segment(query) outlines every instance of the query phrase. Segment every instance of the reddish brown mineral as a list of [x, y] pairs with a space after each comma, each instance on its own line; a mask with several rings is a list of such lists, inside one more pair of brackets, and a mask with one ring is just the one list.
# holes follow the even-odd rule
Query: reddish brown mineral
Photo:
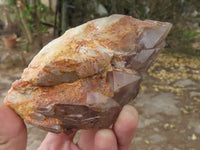
[[116, 119], [123, 105], [127, 104], [131, 100], [135, 98], [139, 90], [141, 78], [138, 72], [145, 71], [156, 59], [160, 51], [165, 46], [164, 41], [171, 27], [170, 23], [147, 20], [142, 22], [129, 16], [119, 15], [114, 15], [90, 21], [84, 24], [66, 31], [64, 35], [54, 40], [47, 45], [37, 54], [23, 74], [21, 79], [14, 82], [4, 102], [15, 110], [26, 122], [45, 130], [57, 133], [63, 132], [67, 134], [77, 129], [106, 128], [110, 126]]

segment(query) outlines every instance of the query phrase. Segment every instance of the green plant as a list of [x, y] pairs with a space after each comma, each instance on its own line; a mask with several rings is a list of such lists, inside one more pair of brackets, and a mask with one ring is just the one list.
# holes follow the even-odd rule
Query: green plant
[[9, 4], [14, 4], [12, 5], [16, 4], [16, 0], [7, 0], [8, 5]]
[[38, 30], [36, 26], [36, 22], [38, 21], [34, 20], [37, 18], [36, 15], [40, 16], [39, 17], [40, 28], [41, 32], [46, 32], [48, 28], [48, 27], [42, 24], [44, 22], [53, 23], [54, 19], [49, 8], [45, 6], [40, 3], [38, 3], [35, 9], [34, 5], [28, 5], [28, 6], [24, 8], [23, 12], [23, 16], [28, 20], [28, 26], [32, 32], [37, 32]]
[[194, 30], [188, 28], [183, 26], [182, 24], [177, 24], [179, 25], [174, 26], [171, 31], [168, 38], [167, 39], [168, 45], [166, 49], [167, 51], [174, 52], [180, 52], [193, 55], [200, 55], [199, 51], [197, 50], [192, 46], [193, 42], [195, 42], [197, 37], [198, 37], [199, 33]]

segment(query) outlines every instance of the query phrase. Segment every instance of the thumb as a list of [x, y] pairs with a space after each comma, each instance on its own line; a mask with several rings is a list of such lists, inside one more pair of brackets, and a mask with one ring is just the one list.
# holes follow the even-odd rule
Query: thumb
[[12, 149], [19, 150], [24, 150], [26, 149], [27, 137], [27, 132], [26, 127], [22, 120], [12, 109], [5, 105], [1, 103], [0, 104], [0, 150], [14, 150]]

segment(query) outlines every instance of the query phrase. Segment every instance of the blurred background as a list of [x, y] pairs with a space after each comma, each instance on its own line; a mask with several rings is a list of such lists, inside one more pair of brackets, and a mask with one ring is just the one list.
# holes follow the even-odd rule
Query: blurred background
[[[137, 108], [140, 116], [140, 122], [134, 139], [132, 142], [131, 150], [200, 150], [200, 55], [200, 0], [0, 0], [0, 72], [0, 100], [2, 102], [13, 81], [20, 78], [22, 71], [30, 62], [33, 57], [38, 53], [40, 49], [50, 41], [63, 34], [66, 30], [96, 18], [107, 16], [114, 14], [125, 14], [141, 20], [148, 19], [162, 21], [171, 22], [173, 27], [166, 41], [166, 45], [157, 61], [148, 71], [143, 77], [140, 93], [134, 102], [130, 103]], [[35, 150], [45, 136], [46, 132], [37, 129], [30, 126], [28, 126], [29, 137], [27, 150]]]

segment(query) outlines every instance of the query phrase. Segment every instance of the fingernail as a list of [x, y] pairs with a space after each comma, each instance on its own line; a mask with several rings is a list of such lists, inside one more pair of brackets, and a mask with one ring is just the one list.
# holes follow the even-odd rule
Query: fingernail
[[122, 109], [124, 113], [127, 113], [135, 117], [138, 117], [138, 112], [137, 111], [133, 106], [129, 105], [125, 105]]
[[102, 129], [100, 130], [95, 134], [101, 137], [102, 138], [103, 138], [107, 139], [108, 137], [108, 139], [113, 137], [113, 134], [111, 130], [107, 129]]
[[116, 150], [117, 148], [117, 141], [115, 135], [112, 130], [108, 129], [102, 129], [98, 131], [97, 132], [95, 136], [95, 145], [96, 149], [101, 150], [109, 149], [110, 150]]

